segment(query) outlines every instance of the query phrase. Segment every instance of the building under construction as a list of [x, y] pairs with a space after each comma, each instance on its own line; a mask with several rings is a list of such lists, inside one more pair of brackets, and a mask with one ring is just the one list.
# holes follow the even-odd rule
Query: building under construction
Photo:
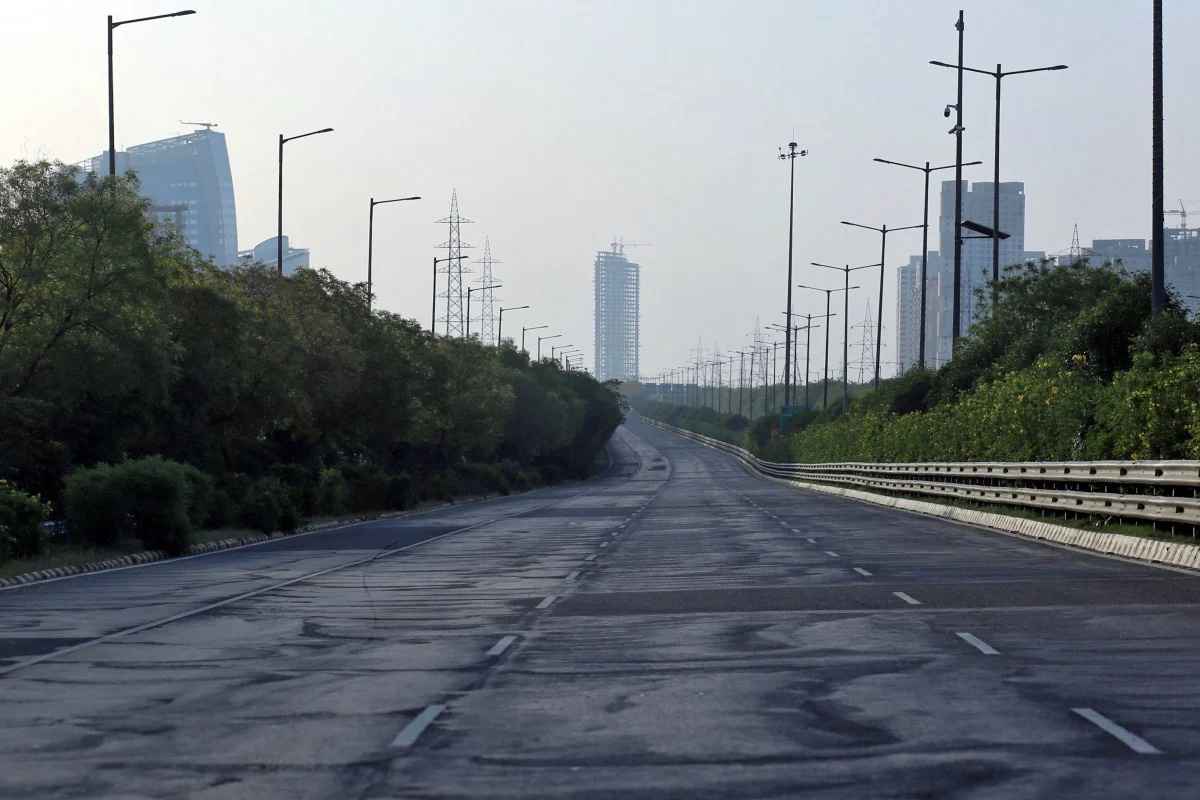
[[624, 254], [625, 245], [619, 241], [614, 241], [610, 250], [597, 252], [594, 265], [594, 285], [595, 377], [602, 381], [611, 379], [637, 381], [639, 373], [640, 266], [628, 260]]

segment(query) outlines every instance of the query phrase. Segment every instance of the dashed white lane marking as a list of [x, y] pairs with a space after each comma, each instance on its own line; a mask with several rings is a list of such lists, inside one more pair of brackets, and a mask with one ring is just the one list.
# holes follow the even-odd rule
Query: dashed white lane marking
[[1146, 740], [1106, 717], [1093, 709], [1084, 707], [1077, 707], [1070, 710], [1092, 723], [1124, 744], [1136, 753], [1143, 754], [1161, 754], [1160, 750]]
[[817, 542], [815, 538], [808, 537], [807, 541], [811, 544], [817, 544]]
[[834, 551], [828, 550], [824, 552], [826, 553], [826, 554], [832, 557], [839, 557], [839, 554]]
[[579, 570], [575, 570], [570, 573], [565, 577], [564, 582], [572, 582], [576, 580], [581, 574]]
[[595, 554], [591, 554], [585, 558], [585, 561], [591, 562], [596, 560], [597, 556]]
[[794, 533], [799, 533], [798, 529], [794, 527], [788, 526], [789, 530]]
[[853, 570], [859, 574], [865, 577], [871, 577], [872, 573], [864, 568], [858, 567], [854, 567]]
[[445, 711], [446, 705], [435, 704], [427, 707], [416, 717], [405, 726], [393, 740], [392, 746], [396, 748], [408, 748], [415, 744], [421, 735], [438, 716]]
[[986, 655], [998, 655], [999, 651], [994, 648], [990, 645], [972, 634], [968, 632], [957, 632], [957, 636], [981, 652]]
[[603, 548], [608, 546], [608, 542], [606, 541], [600, 543], [600, 547]]
[[554, 603], [558, 596], [552, 594], [544, 598], [536, 607], [537, 609], [542, 610], [547, 608]]
[[502, 654], [515, 642], [517, 637], [514, 635], [507, 635], [503, 637], [486, 652], [486, 656], [493, 657], [498, 656]]
[[921, 605], [922, 603], [905, 592], [897, 591], [892, 594], [909, 605]]

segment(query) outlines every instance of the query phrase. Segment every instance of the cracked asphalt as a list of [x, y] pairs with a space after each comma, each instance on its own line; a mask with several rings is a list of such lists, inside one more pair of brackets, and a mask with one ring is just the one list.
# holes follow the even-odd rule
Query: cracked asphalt
[[750, 476], [730, 457], [630, 419], [613, 438], [614, 469], [594, 481], [276, 541], [262, 546], [0, 591], [0, 796], [9, 798], [770, 797], [1189, 797], [1200, 793], [1200, 577], [1061, 549], [938, 520], [793, 489]]

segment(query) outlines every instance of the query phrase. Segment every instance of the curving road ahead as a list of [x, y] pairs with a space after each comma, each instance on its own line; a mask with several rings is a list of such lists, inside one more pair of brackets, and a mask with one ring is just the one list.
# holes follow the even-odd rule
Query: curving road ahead
[[0, 591], [0, 795], [6, 798], [697, 797], [1188, 797], [1200, 794], [1200, 581], [1192, 575], [1057, 549], [937, 520], [800, 491], [751, 477], [730, 457], [631, 420], [613, 437], [614, 470], [595, 481], [297, 537], [233, 551]]

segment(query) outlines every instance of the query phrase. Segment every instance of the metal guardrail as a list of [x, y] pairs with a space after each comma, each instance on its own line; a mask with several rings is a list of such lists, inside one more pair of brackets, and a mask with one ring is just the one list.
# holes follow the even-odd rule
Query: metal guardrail
[[645, 418], [651, 424], [734, 455], [762, 474], [779, 479], [847, 485], [877, 492], [947, 498], [1060, 513], [1082, 514], [1195, 527], [1200, 526], [1200, 461], [985, 462], [866, 463], [852, 462], [803, 464], [772, 462], [759, 459], [747, 450], [713, 438]]

